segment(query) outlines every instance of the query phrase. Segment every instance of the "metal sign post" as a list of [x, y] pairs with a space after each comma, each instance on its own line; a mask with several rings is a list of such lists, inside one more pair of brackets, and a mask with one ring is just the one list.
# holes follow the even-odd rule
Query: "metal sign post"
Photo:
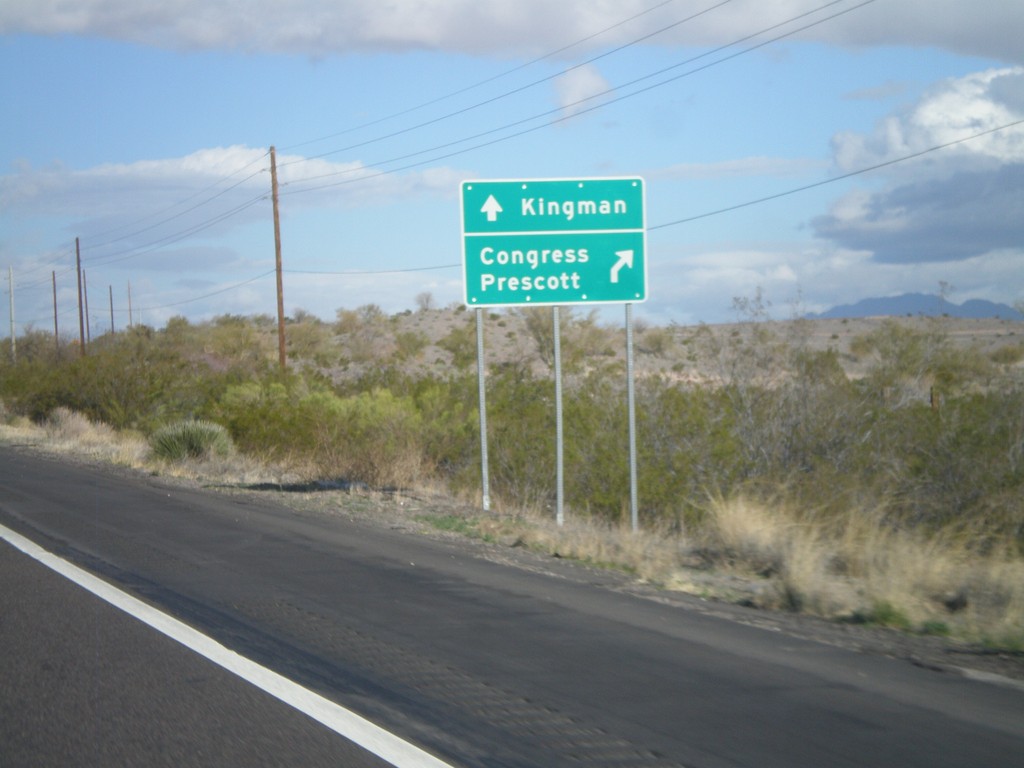
[[626, 339], [628, 416], [629, 448], [630, 496], [631, 525], [634, 533], [639, 530], [638, 509], [637, 449], [636, 444], [636, 421], [634, 367], [634, 349], [632, 304], [626, 302], [625, 309]]
[[488, 464], [488, 441], [486, 417], [485, 375], [484, 352], [484, 340], [483, 311], [477, 307], [476, 314], [478, 384], [481, 455], [482, 507], [484, 511], [490, 511], [489, 475]]
[[564, 442], [562, 396], [561, 344], [560, 343], [560, 314], [558, 306], [552, 307], [554, 354], [555, 399], [556, 421], [556, 522], [560, 528], [564, 523]]

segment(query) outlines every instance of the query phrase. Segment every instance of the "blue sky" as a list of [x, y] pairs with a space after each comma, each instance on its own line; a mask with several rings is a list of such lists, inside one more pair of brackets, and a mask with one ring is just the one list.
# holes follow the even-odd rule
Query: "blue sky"
[[414, 307], [416, 295], [429, 291], [439, 306], [462, 301], [459, 185], [462, 180], [641, 176], [646, 180], [649, 298], [636, 313], [658, 324], [732, 321], [732, 299], [763, 294], [778, 318], [879, 296], [951, 287], [950, 300], [1024, 301], [1024, 8], [1004, 0], [790, 0], [768, 3], [751, 0], [394, 0], [280, 0], [272, 4], [209, 0], [4, 0], [0, 13], [0, 255], [7, 317], [7, 268], [14, 273], [17, 330], [52, 327], [54, 271], [61, 329], [77, 333], [75, 238], [80, 238], [93, 334], [109, 328], [111, 293], [116, 327], [127, 325], [129, 283], [135, 320], [160, 327], [175, 314], [199, 321], [221, 314], [276, 313], [268, 147], [277, 146], [286, 306], [333, 320], [336, 310], [375, 302], [390, 313]]

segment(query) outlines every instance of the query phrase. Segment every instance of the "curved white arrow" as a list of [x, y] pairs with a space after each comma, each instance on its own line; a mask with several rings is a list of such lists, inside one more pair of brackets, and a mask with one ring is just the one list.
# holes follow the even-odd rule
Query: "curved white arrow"
[[632, 269], [634, 261], [634, 250], [622, 250], [614, 253], [619, 258], [615, 265], [611, 268], [610, 277], [610, 283], [619, 283], [619, 273], [623, 267]]

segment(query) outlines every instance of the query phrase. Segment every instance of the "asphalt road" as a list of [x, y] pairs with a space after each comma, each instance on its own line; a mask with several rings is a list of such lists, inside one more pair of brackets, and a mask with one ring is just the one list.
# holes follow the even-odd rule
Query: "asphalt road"
[[124, 613], [8, 545], [0, 541], [0, 681], [0, 764], [7, 767], [84, 766], [279, 766], [286, 765], [382, 768], [386, 763], [281, 702]]
[[[823, 645], [603, 588], [581, 572], [537, 573], [481, 559], [465, 548], [334, 517], [301, 515], [252, 499], [185, 490], [152, 479], [68, 464], [0, 447], [0, 523], [193, 626], [223, 644], [421, 746], [455, 766], [685, 766], [689, 768], [865, 766], [1024, 766], [1024, 691]], [[373, 765], [373, 761], [339, 737], [69, 585], [0, 545], [2, 671], [0, 745], [4, 764]], [[170, 734], [154, 735], [153, 722], [175, 722]]]

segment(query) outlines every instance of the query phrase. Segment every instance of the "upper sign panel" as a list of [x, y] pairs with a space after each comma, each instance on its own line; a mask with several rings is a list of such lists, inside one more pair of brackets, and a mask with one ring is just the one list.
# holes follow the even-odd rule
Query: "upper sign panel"
[[644, 180], [637, 178], [602, 178], [576, 180], [467, 181], [462, 184], [463, 234], [629, 230], [641, 230], [644, 226]]
[[470, 306], [513, 306], [646, 301], [647, 290], [643, 179], [635, 178], [602, 178], [571, 180], [465, 181], [462, 186], [463, 260], [466, 303]]

